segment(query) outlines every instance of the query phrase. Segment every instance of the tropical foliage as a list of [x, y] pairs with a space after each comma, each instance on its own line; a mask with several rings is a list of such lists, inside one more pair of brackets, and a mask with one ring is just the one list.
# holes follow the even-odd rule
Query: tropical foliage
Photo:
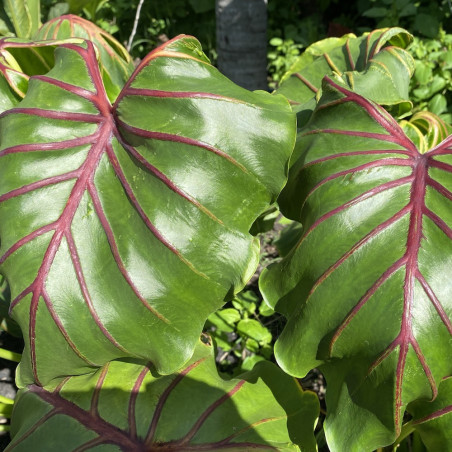
[[[452, 140], [448, 117], [413, 109], [409, 82], [418, 66], [406, 49], [413, 37], [401, 28], [380, 29], [359, 37], [350, 34], [317, 42], [296, 59], [275, 93], [245, 91], [226, 79], [212, 65], [196, 39], [182, 34], [150, 52], [134, 70], [130, 54], [114, 38], [92, 23], [73, 15], [60, 16], [41, 26], [39, 16], [25, 1], [20, 10], [6, 6], [15, 35], [0, 39], [0, 268], [10, 287], [2, 279], [1, 294], [22, 331], [25, 347], [16, 377], [20, 390], [13, 409], [9, 450], [205, 450], [248, 450], [313, 451], [324, 441], [330, 451], [370, 451], [383, 447], [409, 449], [414, 441], [431, 451], [452, 449], [449, 425], [452, 414], [451, 320], [452, 190]], [[277, 245], [283, 258], [267, 267], [259, 278], [260, 299], [254, 273], [259, 264], [259, 233], [267, 231], [276, 220], [283, 232]], [[315, 393], [301, 389], [298, 381], [317, 368], [327, 380], [326, 415], [318, 425], [320, 402]]]

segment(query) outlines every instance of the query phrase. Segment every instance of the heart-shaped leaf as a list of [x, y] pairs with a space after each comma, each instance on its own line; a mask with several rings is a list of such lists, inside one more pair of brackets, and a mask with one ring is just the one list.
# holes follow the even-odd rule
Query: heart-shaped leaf
[[25, 357], [20, 366], [20, 384], [44, 384], [58, 376], [84, 373], [113, 359], [132, 356], [151, 360], [161, 374], [173, 373], [190, 357], [207, 316], [245, 285], [257, 266], [259, 244], [248, 232], [254, 221], [276, 198], [286, 179], [287, 164], [295, 136], [295, 118], [285, 98], [264, 93], [251, 93], [233, 84], [211, 66], [193, 37], [179, 37], [148, 55], [121, 93], [115, 105], [111, 106], [104, 90], [93, 45], [88, 41], [82, 45], [64, 44], [57, 48], [55, 66], [47, 75], [32, 77], [24, 101], [0, 117], [1, 137], [0, 203], [1, 267], [10, 284], [12, 296], [11, 310], [25, 334]]
[[299, 127], [303, 126], [309, 118], [316, 105], [316, 97], [320, 96], [322, 79], [326, 75], [336, 74], [342, 77], [344, 82], [356, 92], [371, 99], [380, 104], [390, 106], [396, 106], [399, 114], [405, 113], [411, 109], [411, 103], [408, 99], [409, 82], [414, 70], [414, 62], [409, 53], [403, 50], [412, 40], [411, 35], [401, 28], [379, 29], [359, 37], [352, 35], [347, 35], [341, 38], [329, 38], [318, 42], [307, 48], [305, 52], [299, 57], [285, 76], [276, 92], [284, 95], [292, 101], [294, 110], [297, 114]]
[[58, 40], [71, 38], [75, 37], [89, 40], [94, 43], [99, 53], [99, 58], [101, 65], [101, 72], [104, 85], [110, 101], [114, 101], [122, 88], [129, 78], [133, 70], [133, 64], [132, 59], [127, 51], [114, 37], [91, 22], [75, 15], [65, 15], [56, 18], [45, 23], [39, 30], [33, 38], [37, 40]]
[[212, 346], [199, 344], [193, 358], [178, 373], [164, 377], [159, 376], [151, 365], [145, 365], [140, 362], [113, 361], [92, 374], [70, 377], [52, 382], [52, 386], [43, 388], [33, 384], [20, 391], [15, 405], [11, 433], [13, 438], [8, 451], [44, 450], [49, 451], [98, 449], [104, 447], [127, 451], [237, 451], [317, 451], [313, 433], [319, 410], [318, 400], [314, 393], [302, 391], [298, 383], [270, 362], [259, 362], [252, 371], [227, 381], [220, 378], [216, 369]]
[[373, 450], [394, 440], [400, 430], [406, 404], [419, 399], [433, 399], [442, 378], [452, 373], [452, 321], [452, 285], [449, 277], [452, 259], [452, 136], [422, 155], [392, 117], [382, 108], [326, 77], [323, 88], [324, 94], [308, 125], [299, 135], [297, 145], [298, 159], [293, 167], [289, 187], [292, 198], [289, 211], [304, 227], [303, 236], [289, 255], [262, 274], [261, 289], [267, 302], [288, 317], [288, 323], [275, 346], [275, 355], [281, 366], [292, 375], [303, 376], [311, 369], [323, 364], [328, 383], [326, 432], [330, 450]]

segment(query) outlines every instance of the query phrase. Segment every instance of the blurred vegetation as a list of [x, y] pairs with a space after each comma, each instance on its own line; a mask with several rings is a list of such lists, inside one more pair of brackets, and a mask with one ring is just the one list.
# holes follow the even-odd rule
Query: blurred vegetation
[[[352, 32], [358, 35], [373, 29], [390, 26], [400, 26], [418, 36], [435, 40], [441, 44], [450, 45], [443, 36], [448, 32], [452, 32], [451, 0], [441, 0], [433, 2], [429, 0], [358, 0], [347, 2], [335, 0], [268, 0], [268, 71], [270, 88], [274, 88], [284, 73], [305, 47], [314, 42], [329, 36], [341, 36], [346, 33]], [[145, 0], [142, 5], [138, 26], [130, 51], [134, 58], [141, 58], [153, 48], [179, 34], [192, 34], [200, 40], [207, 54], [214, 64], [216, 60], [215, 29], [215, 0], [169, 0], [165, 2]], [[68, 0], [64, 2], [52, 0], [41, 0], [44, 21], [68, 13], [78, 14], [92, 21], [113, 35], [126, 46], [129, 40], [139, 2], [138, 0]], [[418, 39], [416, 52], [423, 61], [427, 58], [418, 47], [423, 47]], [[429, 48], [437, 44], [428, 43]]]

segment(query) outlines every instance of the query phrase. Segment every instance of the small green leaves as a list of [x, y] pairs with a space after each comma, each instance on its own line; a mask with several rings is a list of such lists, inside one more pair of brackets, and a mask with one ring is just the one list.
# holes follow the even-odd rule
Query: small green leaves
[[240, 334], [245, 336], [256, 341], [260, 345], [266, 345], [270, 343], [272, 339], [272, 336], [268, 329], [263, 326], [259, 321], [252, 319], [245, 319], [238, 322], [237, 329]]

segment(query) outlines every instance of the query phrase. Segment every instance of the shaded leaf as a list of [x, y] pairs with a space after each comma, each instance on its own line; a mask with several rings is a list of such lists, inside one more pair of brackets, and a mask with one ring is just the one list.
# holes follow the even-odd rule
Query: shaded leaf
[[241, 318], [240, 313], [236, 309], [230, 308], [219, 310], [215, 312], [208, 317], [208, 321], [218, 329], [225, 332], [231, 332], [235, 330], [235, 325]]
[[1, 270], [8, 278], [12, 295], [11, 312], [23, 330], [26, 346], [19, 372], [19, 384], [34, 382], [43, 385], [57, 376], [85, 373], [113, 359], [132, 356], [151, 360], [161, 373], [171, 373], [189, 358], [208, 315], [241, 290], [258, 265], [259, 244], [248, 232], [253, 222], [274, 201], [286, 180], [286, 169], [295, 134], [295, 119], [285, 99], [265, 93], [251, 93], [234, 85], [209, 64], [196, 39], [183, 36], [166, 43], [145, 58], [112, 107], [106, 95], [92, 43], [61, 45], [56, 51], [55, 67], [46, 75], [32, 77], [24, 101], [1, 116], [0, 187]]
[[237, 330], [239, 334], [250, 338], [263, 345], [271, 342], [272, 336], [269, 330], [265, 327], [258, 321], [253, 319], [244, 319], [237, 323]]
[[199, 344], [193, 358], [177, 374], [161, 377], [151, 365], [144, 365], [140, 362], [113, 361], [92, 374], [57, 380], [44, 389], [33, 384], [20, 391], [14, 410], [9, 451], [45, 450], [51, 452], [65, 450], [85, 450], [106, 447], [127, 451], [150, 450], [181, 451], [210, 451], [227, 450], [239, 452], [247, 450], [268, 451], [317, 451], [313, 432], [319, 410], [318, 401], [314, 393], [302, 391], [297, 382], [269, 362], [258, 363], [252, 371], [228, 381], [222, 380], [217, 373], [211, 345]]
[[433, 402], [421, 401], [414, 402], [408, 407], [408, 411], [413, 415], [413, 419], [409, 423], [410, 429], [414, 429], [419, 433], [422, 440], [430, 452], [452, 450], [452, 377], [448, 377], [440, 383], [438, 390], [438, 395]]

